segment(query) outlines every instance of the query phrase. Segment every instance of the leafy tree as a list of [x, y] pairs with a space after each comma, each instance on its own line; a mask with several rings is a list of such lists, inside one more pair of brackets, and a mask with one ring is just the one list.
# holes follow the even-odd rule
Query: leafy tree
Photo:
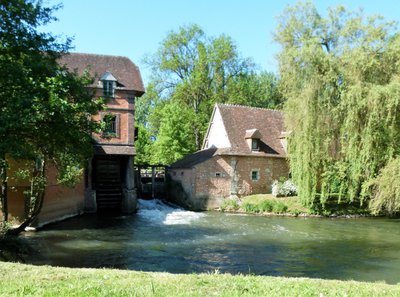
[[381, 171], [378, 177], [370, 181], [370, 186], [373, 192], [373, 198], [370, 202], [370, 207], [374, 213], [385, 213], [389, 215], [394, 215], [400, 213], [400, 182], [399, 184], [400, 176], [400, 159], [398, 156], [397, 158], [390, 160], [386, 165]]
[[0, 67], [7, 75], [0, 75], [0, 175], [2, 212], [4, 221], [8, 221], [8, 172], [10, 159], [27, 160], [27, 165], [19, 171], [19, 175], [29, 179], [31, 187], [25, 194], [29, 206], [28, 216], [21, 226], [9, 233], [17, 233], [21, 231], [35, 219], [41, 210], [46, 182], [46, 165], [50, 162], [55, 165], [59, 172], [59, 181], [69, 185], [82, 171], [82, 165], [92, 152], [91, 133], [98, 130], [99, 124], [90, 119], [103, 106], [99, 100], [92, 100], [93, 95], [85, 87], [92, 80], [86, 75], [81, 77], [74, 73], [68, 72], [66, 68], [58, 64], [59, 57], [67, 52], [70, 47], [70, 41], [59, 42], [53, 35], [41, 32], [37, 29], [53, 20], [52, 12], [59, 7], [44, 7], [40, 1], [8, 0], [0, 2]]
[[137, 127], [138, 127], [138, 138], [136, 142], [135, 143], [135, 147], [137, 155], [135, 158], [135, 163], [143, 165], [144, 164], [152, 164], [153, 154], [153, 145], [152, 136], [148, 129], [147, 130], [145, 126], [139, 124]]
[[[170, 32], [164, 40], [155, 55], [147, 59], [147, 64], [151, 66], [153, 74], [149, 87], [150, 93], [140, 100], [137, 117], [156, 138], [160, 137], [162, 116], [166, 116], [172, 112], [169, 107], [163, 111], [164, 107], [171, 103], [174, 110], [179, 108], [183, 116], [190, 112], [191, 116], [186, 118], [187, 122], [175, 122], [178, 130], [185, 131], [187, 125], [191, 127], [188, 137], [179, 139], [179, 143], [176, 147], [182, 146], [181, 152], [190, 153], [201, 148], [203, 138], [215, 103], [230, 103], [264, 107], [276, 107], [282, 101], [277, 89], [276, 78], [269, 74], [256, 74], [255, 66], [251, 60], [241, 58], [232, 39], [224, 35], [213, 38], [207, 37], [200, 27], [196, 25], [186, 27], [182, 27], [176, 32]], [[167, 151], [163, 152], [159, 150], [156, 155], [163, 160], [175, 161], [182, 154], [178, 152], [173, 159]], [[163, 142], [174, 141], [172, 129], [162, 131]], [[154, 145], [160, 145], [161, 141], [156, 141]]]
[[299, 194], [304, 203], [309, 205], [324, 204], [330, 199], [334, 199], [362, 203], [372, 195], [367, 185], [391, 159], [400, 154], [400, 100], [399, 83], [400, 35], [396, 33], [393, 22], [386, 22], [380, 17], [366, 17], [361, 13], [348, 12], [341, 6], [329, 10], [326, 17], [322, 17], [311, 3], [307, 2], [286, 9], [276, 33], [276, 39], [283, 48], [279, 55], [281, 84], [282, 95], [287, 99], [285, 106], [287, 121], [287, 129], [292, 132], [289, 143], [289, 155], [292, 175], [299, 188]]
[[233, 79], [228, 88], [227, 103], [274, 109], [281, 109], [284, 103], [284, 99], [281, 94], [278, 87], [278, 79], [274, 73], [266, 72], [259, 73], [251, 72], [237, 76]]

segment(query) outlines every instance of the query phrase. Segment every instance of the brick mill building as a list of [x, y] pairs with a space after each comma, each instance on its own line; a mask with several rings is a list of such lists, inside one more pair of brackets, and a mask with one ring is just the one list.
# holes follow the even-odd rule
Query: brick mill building
[[286, 140], [284, 130], [284, 119], [282, 111], [234, 105], [216, 104], [214, 108], [203, 144], [202, 150], [187, 156], [171, 165], [169, 172], [172, 185], [169, 192], [170, 200], [185, 207], [196, 210], [212, 209], [219, 207], [225, 198], [262, 193], [270, 193], [273, 180], [288, 176], [288, 165], [286, 159]]
[[[56, 181], [56, 168], [48, 168], [48, 184], [46, 188], [43, 208], [36, 223], [40, 225], [85, 212], [95, 212], [99, 210], [116, 210], [128, 213], [136, 211], [136, 188], [134, 176], [133, 161], [135, 154], [135, 148], [134, 144], [135, 136], [134, 113], [135, 99], [144, 94], [144, 88], [140, 72], [137, 66], [126, 57], [91, 54], [71, 53], [62, 57], [59, 64], [66, 65], [70, 71], [76, 71], [80, 74], [87, 70], [94, 79], [93, 84], [87, 87], [93, 90], [95, 96], [105, 98], [107, 108], [94, 117], [96, 120], [107, 119], [107, 128], [102, 135], [93, 135], [94, 144], [94, 155], [88, 164], [81, 182], [73, 188], [69, 188], [58, 185]], [[15, 185], [16, 191], [10, 193], [10, 214], [16, 217], [23, 217], [24, 211], [23, 185]]]

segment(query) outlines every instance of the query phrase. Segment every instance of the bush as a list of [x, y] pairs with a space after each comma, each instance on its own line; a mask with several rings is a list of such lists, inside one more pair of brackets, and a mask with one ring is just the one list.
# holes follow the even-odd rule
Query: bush
[[274, 207], [274, 203], [272, 201], [266, 200], [262, 202], [259, 206], [259, 210], [262, 212], [270, 212], [272, 211]]
[[254, 204], [245, 202], [246, 203], [243, 203], [242, 207], [245, 212], [253, 213], [257, 213], [261, 211], [260, 210], [258, 206]]
[[373, 213], [386, 213], [392, 215], [400, 213], [400, 157], [390, 160], [385, 167], [381, 171], [378, 177], [372, 180], [369, 184], [369, 186], [372, 190], [372, 199], [370, 202], [370, 208]]
[[227, 199], [225, 200], [224, 200], [220, 208], [221, 208], [222, 211], [232, 211], [237, 210], [239, 209], [239, 205], [237, 200], [235, 199]]
[[287, 205], [282, 202], [276, 202], [273, 206], [273, 208], [274, 212], [279, 213], [285, 213], [287, 211], [288, 207]]
[[274, 180], [274, 181], [272, 185], [272, 195], [276, 197], [286, 197], [293, 196], [297, 195], [297, 188], [295, 184], [290, 179], [284, 180], [286, 179], [280, 180]]

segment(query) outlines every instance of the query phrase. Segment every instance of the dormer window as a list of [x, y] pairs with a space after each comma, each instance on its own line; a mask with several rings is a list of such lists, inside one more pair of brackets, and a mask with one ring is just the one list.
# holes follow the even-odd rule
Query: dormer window
[[260, 151], [260, 144], [261, 134], [258, 129], [248, 129], [250, 130], [246, 130], [245, 138], [250, 150], [253, 151]]
[[103, 81], [103, 95], [106, 97], [114, 97], [115, 93], [114, 89], [115, 91], [114, 82], [112, 81]]
[[259, 139], [252, 139], [252, 143], [251, 150], [254, 151], [259, 151], [260, 148], [259, 143]]
[[115, 90], [117, 82], [116, 78], [113, 76], [111, 72], [107, 71], [101, 76], [100, 80], [103, 84], [103, 95], [106, 97], [115, 97]]

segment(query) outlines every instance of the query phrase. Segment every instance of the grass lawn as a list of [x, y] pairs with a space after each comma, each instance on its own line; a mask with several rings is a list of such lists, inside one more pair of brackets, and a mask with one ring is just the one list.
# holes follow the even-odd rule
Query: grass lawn
[[317, 279], [230, 275], [226, 274], [191, 274], [185, 275], [177, 274], [129, 271], [106, 269], [78, 269], [42, 266], [37, 266], [0, 262], [0, 296], [231, 296], [379, 296], [400, 296], [400, 285], [390, 285], [382, 283], [366, 283], [351, 281], [323, 280]]

